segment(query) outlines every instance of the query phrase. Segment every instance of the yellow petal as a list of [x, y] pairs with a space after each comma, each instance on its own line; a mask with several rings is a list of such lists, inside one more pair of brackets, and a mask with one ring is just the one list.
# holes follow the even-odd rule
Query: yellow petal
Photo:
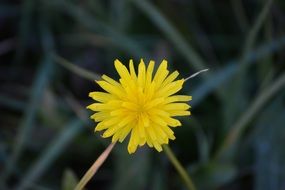
[[161, 88], [165, 87], [167, 85], [172, 82], [178, 77], [179, 73], [180, 72], [176, 71], [172, 73], [163, 81], [162, 85], [161, 83]]
[[164, 103], [167, 104], [173, 102], [186, 102], [192, 100], [192, 96], [180, 95], [174, 95], [166, 98], [165, 99]]
[[150, 120], [158, 125], [165, 126], [167, 126], [167, 123], [160, 117], [156, 115], [152, 115], [150, 118]]
[[153, 128], [154, 127], [150, 127], [146, 129], [150, 137], [153, 142], [157, 140], [157, 137], [155, 132]]
[[100, 103], [94, 103], [92, 104], [88, 106], [87, 105], [87, 109], [91, 109], [93, 111], [103, 111], [111, 109], [104, 104]]
[[118, 133], [120, 134], [119, 137], [119, 142], [122, 142], [130, 132], [133, 127], [133, 126], [134, 125], [130, 124], [128, 125], [121, 129], [122, 130]]
[[103, 87], [103, 89], [111, 94], [115, 95], [122, 98], [123, 96], [124, 98], [124, 92], [120, 85], [115, 86], [105, 81], [97, 81], [97, 82], [102, 89]]
[[116, 59], [114, 63], [115, 65], [115, 67], [117, 71], [121, 78], [128, 80], [131, 80], [131, 78], [130, 74], [125, 66], [117, 59]]
[[157, 135], [158, 133], [159, 135], [163, 140], [164, 143], [167, 144], [168, 144], [168, 137], [165, 132], [161, 129], [162, 128], [157, 125], [155, 125], [154, 124], [153, 129]]
[[184, 111], [170, 110], [172, 111], [168, 111], [171, 117], [172, 116], [186, 116], [191, 115], [191, 112], [189, 111]]
[[108, 128], [109, 127], [105, 125], [101, 122], [96, 125], [98, 126], [96, 126], [94, 131], [100, 131]]
[[167, 97], [171, 95], [176, 93], [177, 92], [182, 89], [182, 84], [183, 86], [184, 80], [182, 79], [171, 83], [170, 83], [163, 88], [161, 89], [157, 92], [157, 96], [162, 97]]
[[105, 102], [109, 101], [113, 99], [115, 99], [115, 97], [110, 94], [102, 92], [91, 92], [90, 94], [89, 92], [89, 97], [91, 97], [95, 100], [101, 102]]
[[105, 138], [106, 138], [110, 137], [117, 132], [120, 128], [118, 126], [114, 125], [110, 127], [103, 133], [102, 137]]
[[138, 85], [143, 88], [144, 88], [145, 84], [146, 72], [145, 64], [143, 60], [141, 58], [141, 61], [139, 65], [138, 74]]
[[144, 127], [148, 127], [150, 124], [149, 125], [150, 122], [148, 116], [146, 114], [142, 114], [141, 120]]
[[139, 116], [137, 124], [139, 134], [140, 138], [144, 138], [145, 136], [145, 129], [144, 124], [142, 120], [141, 116]]
[[139, 137], [138, 132], [136, 127], [132, 129], [130, 140], [128, 146], [128, 152], [131, 154], [135, 152], [139, 143], [138, 141]]
[[169, 139], [174, 140], [175, 138], [174, 133], [168, 126], [164, 126], [160, 125], [159, 127], [165, 132]]
[[146, 142], [146, 137], [142, 137], [141, 139], [140, 137], [139, 146], [143, 146]]
[[163, 60], [156, 73], [154, 77], [153, 81], [156, 82], [157, 85], [160, 86], [164, 79], [165, 79], [169, 72], [167, 69], [167, 61], [165, 60]]
[[103, 121], [105, 119], [109, 118], [110, 116], [109, 112], [100, 112], [93, 114], [90, 118], [95, 120], [96, 122]]
[[153, 143], [155, 148], [158, 152], [161, 152], [162, 151], [162, 147], [161, 146], [158, 142], [154, 141]]
[[179, 110], [183, 111], [189, 109], [190, 107], [188, 104], [184, 103], [171, 103], [166, 105], [165, 106], [164, 104], [163, 109], [167, 111], [172, 110]]
[[108, 75], [103, 75], [102, 78], [107, 82], [114, 86], [120, 86], [120, 83], [119, 83], [113, 79], [107, 76]]
[[145, 109], [149, 109], [155, 107], [160, 104], [163, 103], [164, 103], [164, 98], [157, 98], [155, 99], [154, 99], [151, 101], [147, 103], [146, 104], [144, 107]]
[[127, 116], [118, 123], [118, 126], [121, 127], [126, 125], [130, 123], [134, 120], [135, 120], [135, 117], [131, 116], [133, 115], [129, 115]]
[[132, 58], [129, 62], [129, 66], [130, 74], [133, 80], [136, 81], [137, 79], [137, 77], [134, 67]]
[[169, 118], [164, 118], [164, 120], [168, 125], [169, 126], [174, 127], [181, 126], [181, 124], [179, 120], [171, 118], [172, 117], [167, 117]]
[[117, 124], [121, 121], [121, 117], [110, 117], [110, 119], [106, 120], [103, 121], [103, 124], [109, 126], [111, 126]]
[[154, 63], [155, 63], [152, 59], [149, 63], [148, 68], [147, 66], [146, 77], [146, 84], [150, 84], [152, 80], [152, 76], [154, 67]]

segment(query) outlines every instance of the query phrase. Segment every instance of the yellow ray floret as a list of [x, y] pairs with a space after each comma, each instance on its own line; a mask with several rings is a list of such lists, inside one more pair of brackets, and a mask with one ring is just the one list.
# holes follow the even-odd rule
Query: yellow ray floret
[[162, 151], [162, 144], [168, 144], [169, 139], [174, 140], [175, 138], [174, 133], [170, 127], [174, 127], [181, 126], [180, 121], [172, 117], [176, 116], [186, 116], [192, 114], [188, 110], [190, 107], [186, 102], [190, 101], [193, 97], [185, 95], [175, 95], [182, 87], [185, 79], [175, 80], [180, 74], [176, 71], [170, 74], [167, 68], [167, 62], [165, 59], [158, 67], [156, 73], [153, 73], [155, 65], [154, 61], [150, 61], [147, 67], [142, 59], [138, 66], [138, 72], [136, 73], [132, 59], [129, 63], [129, 69], [118, 60], [114, 60], [115, 67], [120, 77], [118, 82], [105, 75], [101, 76], [103, 80], [96, 81], [100, 87], [107, 92], [92, 92], [88, 95], [93, 98], [96, 102], [86, 107], [96, 112], [90, 117], [98, 123], [94, 131], [100, 131], [104, 130], [103, 138], [112, 137], [112, 142], [122, 142], [129, 133], [130, 137], [128, 148], [128, 153], [134, 153], [138, 147], [146, 144], [150, 147], [154, 147], [158, 152]]

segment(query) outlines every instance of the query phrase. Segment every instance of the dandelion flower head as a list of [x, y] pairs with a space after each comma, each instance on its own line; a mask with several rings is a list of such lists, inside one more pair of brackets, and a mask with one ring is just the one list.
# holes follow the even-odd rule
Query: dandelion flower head
[[147, 66], [141, 58], [138, 68], [137, 74], [132, 60], [129, 61], [129, 69], [118, 60], [113, 61], [120, 78], [118, 82], [105, 75], [102, 76], [102, 80], [96, 81], [101, 88], [107, 92], [100, 92], [96, 91], [89, 94], [96, 102], [86, 107], [97, 113], [90, 117], [98, 123], [94, 131], [104, 131], [103, 138], [112, 137], [112, 142], [122, 142], [130, 133], [130, 139], [128, 145], [128, 153], [134, 153], [138, 146], [142, 146], [147, 143], [148, 147], [153, 147], [160, 152], [163, 144], [168, 144], [169, 139], [174, 140], [175, 138], [174, 133], [171, 128], [181, 126], [180, 121], [174, 118], [176, 116], [186, 116], [190, 115], [189, 106], [186, 102], [191, 100], [192, 96], [182, 95], [175, 95], [182, 87], [185, 79], [175, 80], [180, 74], [176, 71], [170, 74], [167, 68], [167, 61], [163, 60], [154, 74], [155, 63], [151, 60]]

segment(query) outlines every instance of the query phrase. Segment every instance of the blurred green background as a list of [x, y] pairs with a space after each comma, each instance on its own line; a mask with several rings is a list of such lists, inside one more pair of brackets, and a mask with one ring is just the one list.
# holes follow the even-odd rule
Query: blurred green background
[[[183, 118], [183, 126], [175, 130], [176, 140], [170, 142], [170, 147], [191, 176], [198, 189], [239, 190], [243, 189], [266, 190], [285, 190], [285, 184], [285, 53], [285, 0], [248, 0], [100, 0], [8, 0], [0, 2], [0, 172], [0, 189], [65, 190], [73, 189], [75, 185], [111, 140], [101, 138], [99, 133], [93, 134], [94, 123], [89, 118], [90, 113], [84, 108], [93, 101], [88, 96], [88, 92], [100, 89], [93, 81], [104, 73], [118, 80], [112, 62], [117, 58], [126, 64], [131, 57], [137, 64], [142, 57], [146, 62], [152, 59], [158, 63], [167, 58], [171, 72], [178, 69], [181, 77], [186, 77], [202, 69], [209, 68], [210, 70], [185, 83], [183, 93], [193, 96], [191, 117]], [[179, 176], [163, 152], [159, 153], [146, 147], [141, 148], [133, 155], [127, 154], [127, 143], [116, 145], [111, 155], [85, 189], [108, 190], [147, 190], [186, 189]]]

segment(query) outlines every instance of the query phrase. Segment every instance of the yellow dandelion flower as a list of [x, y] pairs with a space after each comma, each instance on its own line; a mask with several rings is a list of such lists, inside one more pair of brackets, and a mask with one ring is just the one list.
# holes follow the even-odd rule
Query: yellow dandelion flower
[[115, 60], [114, 65], [120, 77], [119, 82], [105, 75], [101, 76], [103, 80], [95, 81], [107, 92], [92, 92], [88, 95], [98, 102], [90, 105], [87, 108], [97, 112], [90, 117], [98, 123], [94, 131], [100, 131], [105, 130], [102, 136], [105, 138], [112, 136], [112, 142], [122, 142], [130, 132], [130, 138], [128, 148], [128, 153], [134, 153], [138, 146], [142, 146], [147, 143], [149, 147], [154, 147], [158, 152], [162, 151], [162, 144], [168, 144], [169, 139], [174, 140], [175, 138], [174, 133], [170, 127], [174, 127], [181, 126], [180, 121], [172, 117], [176, 116], [185, 116], [190, 115], [189, 105], [183, 102], [190, 101], [192, 97], [184, 95], [174, 95], [183, 87], [184, 79], [179, 80], [175, 80], [179, 74], [177, 71], [170, 74], [167, 68], [167, 61], [163, 60], [159, 66], [155, 74], [153, 74], [154, 66], [154, 61], [150, 61], [147, 67], [142, 59], [138, 67], [138, 75], [136, 73], [132, 59], [129, 63], [129, 71], [119, 60]]

